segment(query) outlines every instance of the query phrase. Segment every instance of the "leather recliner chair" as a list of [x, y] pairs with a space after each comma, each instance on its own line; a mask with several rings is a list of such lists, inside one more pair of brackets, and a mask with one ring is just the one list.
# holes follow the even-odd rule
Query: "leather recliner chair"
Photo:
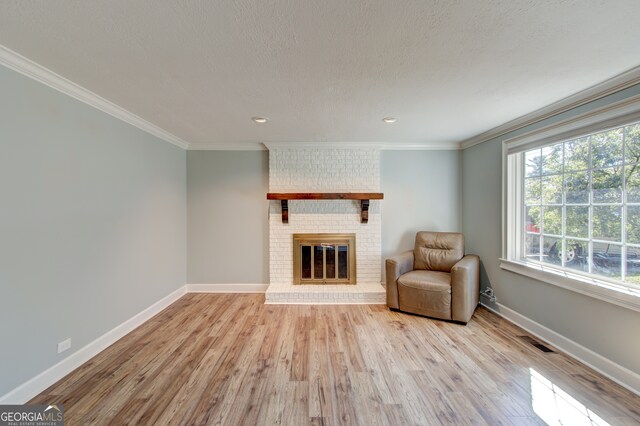
[[479, 257], [475, 255], [464, 255], [464, 236], [460, 233], [428, 232], [417, 232], [414, 250], [406, 252], [386, 260], [386, 286], [387, 304], [389, 308], [430, 317], [467, 323], [473, 315], [479, 301], [480, 286], [479, 281]]

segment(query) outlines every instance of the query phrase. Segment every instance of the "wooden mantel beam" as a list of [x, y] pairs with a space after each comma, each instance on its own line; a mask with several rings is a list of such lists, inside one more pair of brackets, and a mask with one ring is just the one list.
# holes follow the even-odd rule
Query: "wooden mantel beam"
[[267, 193], [267, 200], [280, 200], [282, 208], [282, 223], [288, 223], [288, 200], [361, 200], [361, 223], [368, 223], [368, 215], [370, 200], [373, 199], [383, 199], [383, 193]]
[[383, 199], [383, 193], [267, 193], [267, 199], [272, 200], [338, 200], [342, 199], [347, 200], [360, 200]]

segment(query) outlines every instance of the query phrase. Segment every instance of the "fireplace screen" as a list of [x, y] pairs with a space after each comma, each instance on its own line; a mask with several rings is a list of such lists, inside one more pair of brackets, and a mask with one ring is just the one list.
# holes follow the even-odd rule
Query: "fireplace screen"
[[355, 257], [355, 234], [293, 234], [293, 240], [294, 284], [356, 284]]

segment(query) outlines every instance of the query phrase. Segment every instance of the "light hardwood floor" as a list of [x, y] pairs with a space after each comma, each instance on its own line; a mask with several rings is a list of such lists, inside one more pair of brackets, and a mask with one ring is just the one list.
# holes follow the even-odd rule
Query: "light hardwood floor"
[[543, 352], [527, 341], [525, 332], [481, 307], [467, 326], [394, 312], [381, 305], [312, 306], [306, 305], [264, 305], [264, 295], [215, 294], [188, 294], [32, 400], [31, 403], [63, 403], [67, 425], [106, 424], [281, 424], [285, 425], [328, 424], [370, 425], [437, 424], [543, 424], [561, 416], [564, 424], [640, 424], [640, 398], [560, 352]]

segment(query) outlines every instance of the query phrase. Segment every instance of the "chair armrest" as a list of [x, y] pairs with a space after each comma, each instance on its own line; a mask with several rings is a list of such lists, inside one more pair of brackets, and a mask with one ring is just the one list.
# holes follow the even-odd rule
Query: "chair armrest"
[[451, 270], [452, 300], [452, 320], [467, 323], [473, 314], [479, 302], [480, 288], [479, 272], [480, 270], [480, 261], [478, 255], [465, 255], [462, 259], [453, 266]]
[[386, 260], [385, 264], [386, 268], [386, 286], [387, 304], [389, 308], [399, 309], [399, 304], [397, 284], [397, 280], [401, 275], [413, 270], [414, 254], [412, 250], [410, 250], [390, 258]]

